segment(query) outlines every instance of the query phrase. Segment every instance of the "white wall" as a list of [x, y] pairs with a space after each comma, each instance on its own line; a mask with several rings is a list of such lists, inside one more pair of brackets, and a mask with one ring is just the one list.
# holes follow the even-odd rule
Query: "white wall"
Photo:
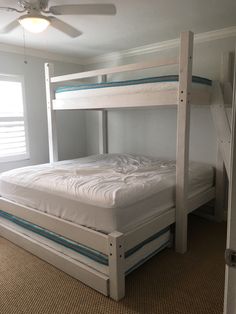
[[[0, 52], [0, 73], [9, 74], [16, 74], [23, 75], [25, 80], [25, 90], [27, 111], [30, 155], [30, 159], [18, 162], [0, 163], [0, 172], [10, 169], [27, 165], [43, 163], [48, 162], [48, 150], [47, 127], [46, 101], [44, 71], [44, 64], [48, 60], [35, 57], [27, 57], [28, 64], [24, 64], [24, 56], [13, 53]], [[59, 151], [59, 155], [60, 159], [75, 158], [85, 154], [85, 117], [84, 112], [74, 111], [57, 113], [58, 125]], [[55, 75], [77, 72], [82, 68], [78, 65], [52, 61], [55, 65]], [[0, 105], [4, 105], [2, 102]]]
[[[109, 152], [123, 152], [138, 153], [170, 158], [175, 158], [176, 134], [176, 109], [166, 108], [146, 109], [119, 110], [109, 111], [108, 118], [109, 140]], [[214, 163], [216, 154], [216, 141], [213, 123], [209, 107], [205, 106], [192, 107], [191, 118], [191, 134], [190, 157], [193, 160]], [[193, 71], [194, 75], [198, 75], [209, 78], [214, 80], [218, 80], [220, 76], [220, 62], [222, 52], [234, 50], [235, 42], [235, 38], [229, 38], [196, 44], [194, 50], [194, 62]], [[88, 112], [86, 115], [86, 132], [87, 154], [93, 154], [98, 152], [98, 124], [96, 112]], [[170, 49], [165, 51], [122, 59], [97, 64], [87, 67], [87, 69], [99, 68], [130, 63], [158, 58], [165, 56], [174, 56], [178, 53], [177, 49]], [[177, 68], [172, 66], [167, 69], [162, 68], [151, 70], [140, 71], [127, 74], [117, 74], [109, 77], [109, 80], [130, 79], [140, 77], [156, 76], [166, 74], [177, 73]]]

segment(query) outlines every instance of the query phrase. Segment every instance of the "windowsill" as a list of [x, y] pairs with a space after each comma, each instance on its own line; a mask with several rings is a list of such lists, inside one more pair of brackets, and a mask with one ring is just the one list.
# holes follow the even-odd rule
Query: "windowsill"
[[21, 161], [28, 160], [30, 159], [30, 155], [28, 154], [24, 154], [20, 155], [12, 156], [4, 157], [0, 158], [0, 164], [3, 163], [7, 163]]

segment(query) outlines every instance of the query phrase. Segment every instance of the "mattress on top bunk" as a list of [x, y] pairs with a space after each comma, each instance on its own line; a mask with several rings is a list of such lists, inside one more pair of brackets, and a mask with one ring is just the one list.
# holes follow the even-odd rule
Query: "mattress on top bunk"
[[[55, 99], [65, 99], [81, 97], [87, 97], [103, 95], [110, 95], [136, 93], [148, 92], [163, 91], [173, 90], [178, 88], [178, 75], [168, 75], [166, 76], [154, 77], [142, 79], [119, 81], [91, 84], [85, 84], [70, 86], [58, 87], [55, 91]], [[208, 79], [196, 76], [192, 76], [193, 87], [196, 88], [206, 90], [210, 90], [212, 83], [212, 81]], [[129, 87], [132, 86], [132, 89]]]
[[[73, 160], [20, 168], [3, 173], [0, 177], [0, 195], [5, 198], [75, 223], [107, 233], [117, 230], [124, 232], [154, 215], [160, 214], [166, 210], [174, 206], [175, 188], [175, 161], [161, 160], [155, 158], [126, 154], [106, 154], [92, 156]], [[212, 187], [214, 182], [214, 170], [212, 166], [191, 161], [189, 171], [190, 180], [189, 189], [189, 195], [193, 196]]]

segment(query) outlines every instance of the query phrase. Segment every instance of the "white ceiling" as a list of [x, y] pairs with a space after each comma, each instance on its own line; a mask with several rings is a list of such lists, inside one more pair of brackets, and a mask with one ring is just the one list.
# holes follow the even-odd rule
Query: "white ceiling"
[[[176, 38], [182, 30], [191, 30], [198, 33], [224, 28], [236, 25], [236, 0], [67, 0], [50, 0], [49, 5], [67, 4], [96, 3], [112, 3], [116, 5], [117, 9], [117, 16], [59, 16], [64, 21], [69, 23], [83, 32], [82, 36], [73, 39], [54, 29], [50, 28], [43, 33], [35, 35], [29, 33], [25, 33], [26, 47], [30, 48], [34, 48], [76, 57], [91, 57], [115, 51], [119, 51]], [[0, 44], [8, 44], [23, 46], [23, 32], [20, 26], [17, 29], [6, 35], [0, 34]], [[18, 13], [0, 11], [0, 27], [2, 27], [18, 17]], [[17, 0], [0, 0], [0, 6], [6, 6], [17, 7]]]

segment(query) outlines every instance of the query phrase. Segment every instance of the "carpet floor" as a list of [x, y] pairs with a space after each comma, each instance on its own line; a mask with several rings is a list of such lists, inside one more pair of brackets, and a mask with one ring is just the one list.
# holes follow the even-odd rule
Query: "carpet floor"
[[226, 231], [226, 227], [224, 223], [217, 224], [200, 218], [191, 217], [189, 225], [189, 252], [183, 255], [177, 254], [171, 249], [167, 249], [147, 262], [141, 267], [129, 275], [126, 280], [126, 298], [117, 303], [91, 289], [50, 265], [4, 239], [0, 237], [0, 314], [36, 313], [49, 314], [91, 313], [98, 314], [156, 314], [192, 314], [220, 314], [223, 310], [224, 278], [224, 254]]

